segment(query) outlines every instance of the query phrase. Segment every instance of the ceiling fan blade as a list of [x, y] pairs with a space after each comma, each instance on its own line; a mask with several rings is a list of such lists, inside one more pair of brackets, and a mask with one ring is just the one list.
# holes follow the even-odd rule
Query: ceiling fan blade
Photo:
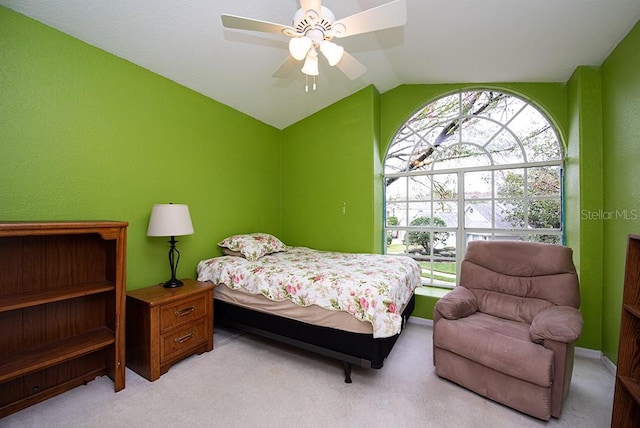
[[335, 66], [346, 75], [349, 79], [354, 80], [361, 76], [366, 72], [367, 68], [355, 58], [346, 52], [344, 52], [342, 58]]
[[260, 20], [232, 15], [223, 14], [221, 16], [224, 27], [253, 31], [281, 34], [286, 34], [284, 30], [296, 32], [293, 28], [289, 26]]
[[334, 37], [346, 37], [358, 34], [390, 28], [403, 25], [407, 22], [406, 0], [396, 0], [389, 3], [378, 6], [336, 21], [333, 25], [335, 32]]
[[301, 9], [302, 9], [305, 16], [307, 15], [307, 11], [310, 10], [314, 10], [317, 14], [321, 13], [321, 0], [300, 0]]
[[300, 61], [295, 60], [290, 54], [281, 65], [277, 68], [272, 77], [277, 78], [288, 78], [293, 72], [295, 70], [300, 66]]

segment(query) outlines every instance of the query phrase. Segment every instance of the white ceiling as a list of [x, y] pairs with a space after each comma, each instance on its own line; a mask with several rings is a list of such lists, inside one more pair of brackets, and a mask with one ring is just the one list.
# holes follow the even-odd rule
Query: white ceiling
[[[578, 65], [600, 65], [640, 18], [640, 0], [407, 0], [408, 20], [406, 26], [335, 40], [369, 69], [358, 80], [350, 81], [338, 70], [321, 60], [317, 91], [306, 93], [304, 74], [296, 72], [288, 79], [273, 79], [272, 74], [287, 56], [288, 37], [223, 28], [220, 15], [224, 13], [289, 25], [299, 5], [298, 0], [233, 0], [0, 0], [3, 5], [241, 111], [257, 119], [281, 129], [371, 84], [382, 93], [402, 84], [481, 82], [565, 82]], [[337, 20], [385, 3], [391, 0], [324, 0], [322, 4], [332, 10]]]

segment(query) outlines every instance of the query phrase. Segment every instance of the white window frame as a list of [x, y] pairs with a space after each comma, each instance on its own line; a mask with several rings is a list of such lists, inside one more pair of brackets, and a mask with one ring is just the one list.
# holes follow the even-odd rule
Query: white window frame
[[[503, 91], [491, 91], [517, 98], [525, 105], [505, 123], [494, 121], [503, 130], [511, 133], [520, 146], [524, 162], [497, 164], [491, 154], [485, 150], [490, 160], [490, 165], [458, 167], [460, 168], [438, 169], [433, 168], [439, 160], [435, 159], [428, 169], [393, 172], [384, 171], [384, 225], [385, 237], [391, 234], [408, 233], [413, 231], [430, 232], [431, 243], [435, 232], [448, 232], [456, 234], [455, 256], [448, 258], [456, 263], [456, 283], [460, 265], [466, 249], [467, 240], [470, 233], [489, 239], [496, 239], [497, 235], [504, 239], [530, 240], [533, 235], [541, 235], [558, 236], [558, 241], [563, 242], [563, 174], [564, 152], [559, 135], [553, 123], [547, 115], [527, 100]], [[534, 200], [550, 199], [560, 201], [560, 227], [544, 229], [516, 228], [495, 228], [495, 215], [492, 216], [493, 228], [474, 228], [465, 226], [465, 208], [470, 201], [481, 202], [489, 202], [495, 207], [495, 202], [504, 200], [495, 194], [495, 185], [492, 185], [491, 198], [465, 199], [465, 173], [480, 171], [490, 172], [494, 181], [496, 171], [519, 169], [524, 170], [524, 192], [521, 199], [526, 207]], [[457, 204], [457, 227], [409, 226], [408, 221], [411, 203], [421, 202], [428, 203], [433, 207], [435, 200], [433, 194], [429, 200], [410, 200], [410, 177], [431, 177], [443, 174], [449, 174], [457, 177], [456, 199], [439, 200]], [[559, 158], [543, 161], [527, 161], [526, 151], [522, 144], [522, 140], [509, 129], [509, 124], [528, 106], [533, 107], [547, 122], [554, 132], [560, 154]], [[559, 194], [542, 196], [527, 194], [527, 174], [530, 169], [539, 167], [557, 167], [559, 172], [560, 188]], [[386, 184], [388, 179], [397, 179], [405, 177], [407, 186], [405, 200], [393, 202], [394, 206], [404, 205], [403, 211], [408, 214], [404, 225], [387, 225], [388, 205]], [[417, 112], [442, 99], [457, 94], [460, 108], [463, 93], [490, 90], [478, 89], [476, 90], [462, 90], [454, 94], [448, 94], [424, 105]], [[423, 277], [423, 285], [451, 288], [456, 284], [441, 282], [429, 275], [428, 279]], [[396, 140], [402, 134], [407, 137], [407, 124], [415, 116], [415, 112], [394, 136], [393, 143], [389, 146], [388, 153], [392, 150]], [[431, 253], [427, 255], [409, 254], [420, 261], [433, 263], [434, 255], [433, 245], [430, 245]], [[458, 132], [458, 144], [473, 145], [475, 141], [461, 142], [462, 133]], [[477, 144], [478, 148], [488, 145], [498, 132], [481, 144]], [[413, 155], [416, 151], [416, 147], [423, 142], [420, 137], [413, 147]], [[437, 259], [448, 260], [446, 255]], [[431, 218], [434, 218], [433, 208], [431, 208]], [[525, 224], [527, 224], [527, 215], [525, 210]], [[388, 154], [385, 158], [385, 167], [388, 158]], [[483, 120], [492, 120], [484, 116]], [[386, 253], [387, 245], [383, 245]], [[460, 121], [462, 116], [457, 116]]]

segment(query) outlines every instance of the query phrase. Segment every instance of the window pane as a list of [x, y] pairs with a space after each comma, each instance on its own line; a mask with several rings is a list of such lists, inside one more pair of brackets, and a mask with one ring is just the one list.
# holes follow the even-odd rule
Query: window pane
[[499, 123], [507, 124], [524, 108], [528, 105], [521, 99], [502, 93], [490, 91], [485, 91], [477, 104], [483, 106], [487, 106], [484, 110], [479, 113], [480, 116], [489, 118]]
[[[386, 224], [390, 226], [399, 225], [399, 226], [408, 224], [407, 214], [406, 203], [393, 203], [387, 202], [386, 207]], [[394, 218], [396, 220], [390, 220]]]
[[561, 183], [560, 172], [560, 166], [548, 166], [550, 167], [529, 168], [527, 173], [528, 191], [529, 196], [559, 196]]
[[388, 208], [391, 208], [386, 217], [386, 226], [398, 226], [399, 224], [399, 220], [397, 216], [395, 215], [396, 209], [393, 208], [388, 206]]
[[456, 239], [454, 233], [451, 233], [448, 241], [444, 244], [437, 244], [434, 248], [433, 254], [428, 256], [423, 256], [419, 262], [422, 268], [423, 284], [430, 285], [452, 287], [456, 285], [457, 276], [456, 249], [455, 245]]
[[501, 229], [520, 229], [525, 227], [525, 220], [526, 208], [525, 201], [521, 199], [514, 199], [512, 200], [496, 201], [495, 206], [495, 227]]
[[406, 233], [406, 240], [412, 251], [425, 255], [432, 255], [435, 249], [441, 249], [449, 245], [452, 232], [438, 230], [438, 226], [442, 226], [442, 220], [436, 217], [434, 218], [424, 216], [415, 218], [410, 225], [414, 227]]
[[393, 177], [386, 180], [387, 184], [386, 189], [386, 201], [403, 201], [407, 200], [407, 177]]
[[422, 137], [415, 143], [414, 150], [410, 153], [409, 162], [411, 170], [423, 170], [430, 166], [432, 162], [433, 158], [433, 153], [435, 149], [430, 140], [430, 138], [427, 134], [426, 138]]
[[417, 224], [419, 225], [422, 220], [415, 220], [424, 217], [431, 218], [431, 202], [412, 202], [408, 204], [409, 208], [408, 217], [409, 221], [408, 225], [413, 226]]
[[557, 137], [554, 131], [550, 126], [543, 129], [539, 129], [531, 135], [526, 138], [523, 142], [527, 155], [529, 161], [547, 161], [553, 159], [562, 159]]
[[493, 202], [487, 201], [483, 202], [479, 201], [474, 201], [465, 205], [465, 227], [469, 228], [486, 229], [494, 227], [493, 222], [494, 215], [493, 210]]
[[410, 230], [406, 232], [404, 240], [408, 247], [410, 253], [412, 253], [423, 256], [423, 260], [430, 259], [435, 255], [455, 245], [455, 233], [453, 232], [438, 231], [434, 228], [429, 228], [427, 227], [420, 230]]
[[512, 198], [516, 197], [520, 198], [525, 196], [524, 178], [525, 170], [523, 169], [509, 169], [507, 170], [497, 170], [495, 173], [495, 191], [497, 196], [503, 198]]
[[457, 174], [439, 174], [433, 176], [433, 199], [436, 200], [453, 199], [457, 198]]
[[528, 227], [534, 229], [538, 228], [551, 229], [559, 229], [561, 225], [560, 210], [560, 201], [557, 199], [533, 199], [529, 201], [528, 208]]
[[504, 201], [494, 201], [492, 207], [493, 205], [493, 219], [494, 223], [492, 227], [498, 229], [511, 229], [515, 227], [510, 220], [510, 219], [506, 217], [510, 211], [511, 205]]
[[513, 131], [520, 140], [523, 147], [527, 154], [527, 162], [543, 160], [561, 159], [560, 154], [560, 146], [551, 125], [536, 108], [529, 106], [517, 115], [512, 122], [509, 123], [509, 129]]
[[520, 143], [513, 134], [506, 130], [502, 130], [486, 145], [486, 149], [490, 154], [495, 163], [500, 165], [525, 162], [525, 154], [523, 148]]
[[462, 141], [477, 144], [482, 143], [483, 148], [487, 142], [491, 142], [494, 138], [500, 132], [503, 127], [500, 123], [495, 121], [476, 118], [477, 119], [472, 119], [465, 123], [462, 133], [461, 138]]
[[406, 230], [395, 230], [393, 231], [387, 231], [387, 241], [386, 254], [408, 254], [407, 247], [407, 243], [405, 242]]
[[439, 99], [430, 104], [418, 113], [422, 117], [427, 117], [431, 120], [436, 121], [447, 121], [459, 116], [459, 94], [446, 96]]
[[458, 141], [455, 132], [451, 132], [446, 124], [439, 124], [432, 128], [424, 130], [421, 134], [423, 142], [423, 146], [419, 152], [424, 152], [425, 150], [432, 149], [432, 150], [454, 143]]
[[409, 182], [409, 200], [431, 200], [431, 196], [432, 179], [430, 175], [426, 175], [422, 176], [413, 176], [408, 178]]
[[385, 174], [389, 174], [405, 170], [406, 166], [406, 160], [402, 159], [400, 154], [396, 154], [388, 160], [385, 164]]
[[435, 202], [433, 206], [434, 213], [433, 211], [434, 220], [431, 224], [436, 227], [457, 227], [458, 221], [458, 215], [457, 211], [458, 203], [456, 202]]
[[468, 172], [464, 173], [464, 195], [465, 199], [489, 198], [493, 196], [492, 191], [493, 186], [492, 179], [492, 173], [489, 171], [477, 171], [473, 172]]
[[407, 214], [407, 177], [393, 177], [391, 178], [387, 178], [386, 183], [388, 183], [386, 189], [386, 218], [393, 217], [397, 218], [399, 226], [408, 224]]

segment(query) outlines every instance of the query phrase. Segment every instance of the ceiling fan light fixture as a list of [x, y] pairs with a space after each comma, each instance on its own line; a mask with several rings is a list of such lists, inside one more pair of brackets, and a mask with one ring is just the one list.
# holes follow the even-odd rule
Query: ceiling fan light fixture
[[307, 55], [312, 46], [312, 41], [309, 37], [304, 36], [300, 37], [296, 37], [292, 38], [289, 42], [289, 52], [293, 58], [299, 61], [303, 60]]
[[355, 80], [365, 73], [367, 68], [356, 59], [347, 53], [344, 48], [332, 42], [333, 38], [340, 38], [402, 26], [407, 22], [406, 0], [388, 0], [383, 4], [351, 15], [336, 21], [335, 16], [331, 10], [322, 5], [322, 0], [299, 0], [300, 7], [294, 15], [292, 25], [285, 25], [246, 17], [222, 14], [222, 22], [225, 28], [234, 28], [243, 30], [282, 34], [291, 38], [289, 42], [289, 55], [272, 76], [279, 78], [286, 77], [296, 61], [305, 60], [301, 71], [305, 74], [308, 88], [311, 79], [315, 90], [315, 77], [319, 75], [318, 64], [318, 50], [326, 58], [330, 66], [334, 66], [350, 79]]
[[332, 42], [324, 40], [320, 45], [320, 50], [327, 60], [330, 66], [334, 66], [342, 59], [344, 52], [344, 48]]
[[311, 49], [308, 54], [306, 58], [305, 62], [301, 71], [305, 74], [309, 76], [315, 76], [319, 75], [318, 62], [317, 52], [313, 49]]

